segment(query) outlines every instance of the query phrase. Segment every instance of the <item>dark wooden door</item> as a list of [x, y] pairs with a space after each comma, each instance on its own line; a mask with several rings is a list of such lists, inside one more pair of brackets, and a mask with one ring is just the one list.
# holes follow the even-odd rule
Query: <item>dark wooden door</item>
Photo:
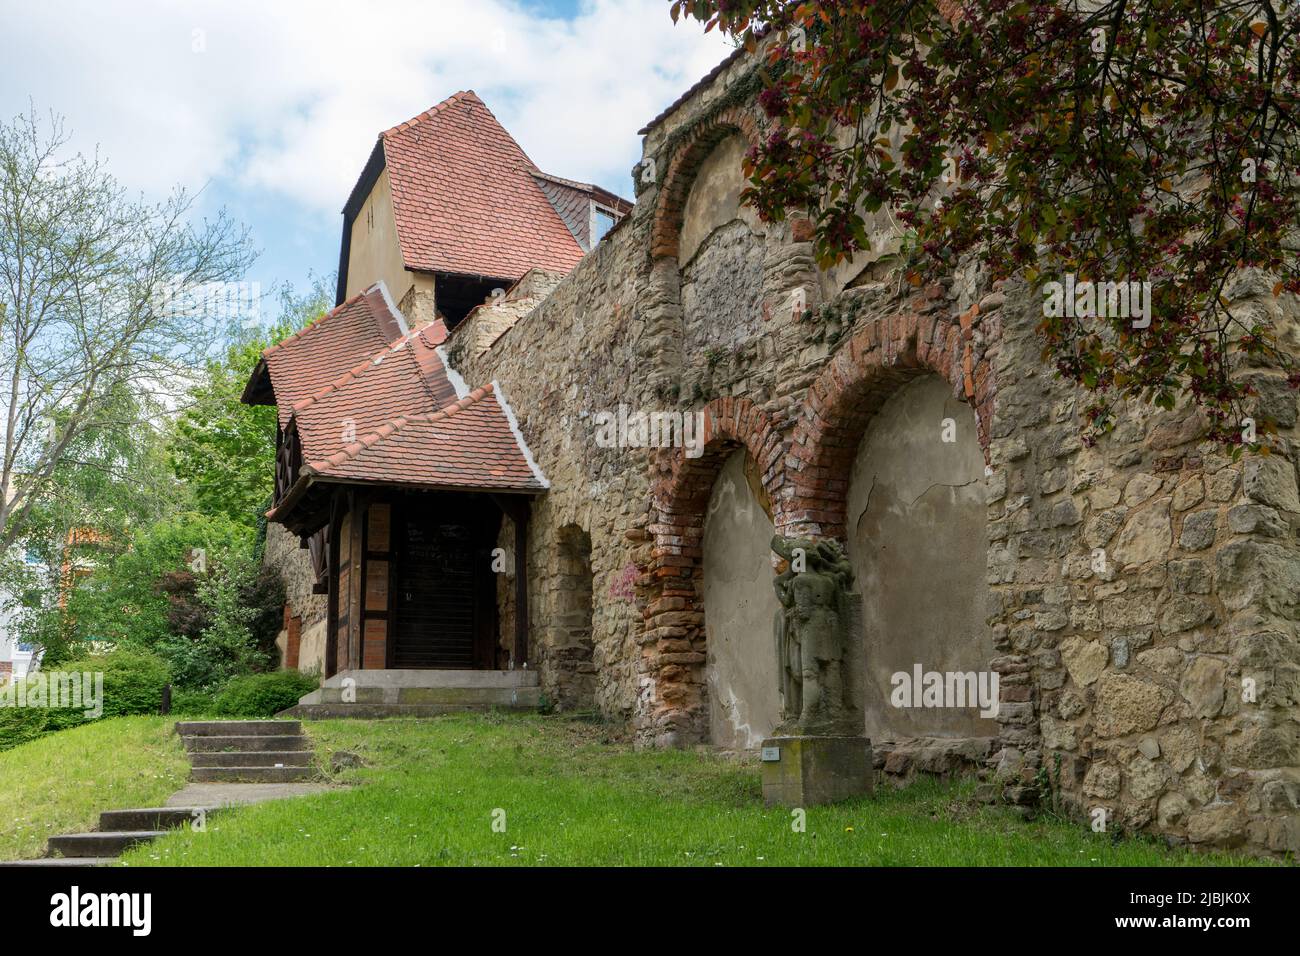
[[473, 668], [476, 664], [476, 531], [473, 513], [437, 507], [431, 499], [425, 507], [414, 503], [403, 509], [396, 537], [397, 557], [394, 578], [395, 639], [391, 664], [392, 668], [437, 669]]

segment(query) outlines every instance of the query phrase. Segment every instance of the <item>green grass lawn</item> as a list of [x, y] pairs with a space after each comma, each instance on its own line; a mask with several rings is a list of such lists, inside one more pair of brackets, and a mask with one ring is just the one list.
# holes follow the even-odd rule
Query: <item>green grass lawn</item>
[[185, 784], [190, 767], [179, 740], [172, 731], [175, 718], [151, 717], [120, 717], [91, 722], [84, 726], [54, 733], [0, 753], [0, 860], [43, 857], [49, 835], [95, 829], [102, 809], [156, 806]]
[[682, 865], [693, 866], [806, 865], [1194, 865], [1245, 861], [1170, 851], [1151, 842], [1097, 837], [1081, 824], [1042, 819], [1027, 824], [1007, 809], [978, 805], [970, 799], [971, 785], [923, 781], [901, 792], [885, 787], [874, 798], [808, 810], [806, 832], [794, 832], [790, 810], [762, 808], [758, 765], [698, 752], [637, 752], [606, 739], [600, 726], [569, 719], [488, 715], [420, 721], [326, 721], [305, 724], [324, 766], [333, 750], [361, 753], [369, 766], [340, 772], [338, 780], [353, 786], [321, 794], [227, 811], [209, 818], [206, 832], [178, 831], [123, 858], [131, 865]]

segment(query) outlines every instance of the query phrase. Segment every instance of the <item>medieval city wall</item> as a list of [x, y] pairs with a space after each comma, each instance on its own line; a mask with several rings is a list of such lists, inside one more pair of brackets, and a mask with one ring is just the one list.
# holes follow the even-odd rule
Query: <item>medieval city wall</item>
[[[1233, 459], [1201, 437], [1196, 417], [1133, 406], [1112, 434], [1088, 448], [1081, 439], [1081, 397], [1043, 365], [1034, 329], [1043, 299], [1015, 284], [993, 289], [972, 269], [918, 290], [871, 256], [824, 274], [812, 263], [809, 223], [760, 224], [734, 206], [734, 166], [709, 158], [762, 134], [743, 58], [727, 68], [647, 134], [636, 210], [535, 309], [459, 370], [471, 383], [497, 379], [552, 487], [533, 509], [531, 628], [547, 694], [562, 705], [577, 671], [549, 658], [547, 609], [564, 605], [576, 575], [561, 568], [562, 535], [589, 534], [595, 703], [608, 718], [627, 722], [640, 743], [662, 747], [737, 736], [736, 708], [716, 699], [719, 667], [738, 669], [709, 647], [717, 627], [739, 619], [731, 600], [760, 601], [757, 589], [733, 582], [720, 589], [729, 605], [710, 615], [711, 559], [717, 540], [753, 548], [756, 537], [713, 527], [709, 514], [717, 475], [739, 450], [752, 462], [754, 494], [780, 534], [835, 538], [857, 550], [866, 624], [895, 632], [861, 639], [915, 650], [924, 669], [977, 668], [1000, 679], [997, 722], [960, 714], [905, 721], [872, 703], [866, 725], [926, 735], [895, 741], [882, 755], [887, 774], [951, 768], [984, 757], [1002, 798], [1020, 802], [1052, 798], [1077, 815], [1198, 844], [1300, 850], [1300, 563], [1294, 396], [1271, 370], [1253, 368], [1267, 412], [1283, 425], [1282, 455]], [[960, 468], [941, 467], [943, 426], [925, 406], [884, 412], [904, 433], [872, 450], [878, 458], [897, 445], [900, 458], [884, 466], [897, 486], [959, 485], [942, 508], [921, 516], [902, 508], [872, 518], [863, 500], [859, 451], [877, 413], [923, 378], [941, 381], [966, 414], [943, 410], [958, 428]], [[702, 414], [707, 439], [698, 457], [681, 448], [606, 448], [596, 443], [596, 414], [620, 407]], [[897, 595], [873, 612], [869, 551], [885, 533], [911, 549]], [[1238, 308], [1267, 314], [1296, 348], [1295, 310], [1273, 299], [1265, 281], [1246, 278], [1231, 297]], [[953, 529], [964, 529], [951, 549], [910, 539]], [[971, 478], [973, 447], [961, 430], [972, 430], [985, 471]], [[867, 681], [882, 687], [884, 665], [867, 657]]]
[[[774, 568], [763, 534], [826, 536], [844, 543], [854, 564], [865, 717], [881, 769], [890, 778], [977, 765], [989, 775], [991, 795], [1018, 803], [1051, 800], [1079, 818], [1192, 843], [1278, 853], [1300, 850], [1300, 498], [1296, 475], [1296, 395], [1271, 368], [1242, 369], [1259, 388], [1258, 408], [1282, 426], [1281, 454], [1232, 460], [1188, 413], [1128, 407], [1114, 432], [1089, 448], [1080, 437], [1083, 397], [1044, 366], [1035, 329], [1043, 298], [1015, 283], [994, 289], [972, 268], [933, 285], [913, 289], [894, 270], [889, 222], [873, 222], [881, 252], [821, 272], [813, 264], [808, 222], [760, 223], [740, 205], [736, 159], [764, 128], [745, 59], [735, 60], [646, 134], [635, 210], [532, 310], [474, 314], [458, 327], [447, 349], [471, 386], [496, 379], [551, 487], [532, 507], [529, 550], [531, 665], [540, 668], [547, 699], [562, 708], [595, 707], [646, 746], [753, 746], [777, 713], [770, 584], [754, 567]], [[969, 708], [897, 709], [885, 696], [908, 657], [923, 669], [998, 675], [999, 715], [990, 721]], [[700, 414], [704, 439], [697, 449], [614, 447], [598, 440], [598, 415], [620, 412]], [[269, 528], [266, 559], [286, 572], [292, 612], [303, 617], [300, 667], [309, 662], [312, 628], [324, 628], [325, 596], [311, 594], [309, 560], [290, 534]], [[1300, 355], [1296, 302], [1274, 299], [1267, 280], [1247, 275], [1228, 296], [1243, 316], [1264, 316]], [[502, 634], [511, 634], [513, 583], [502, 580]], [[514, 542], [506, 519], [502, 547]]]

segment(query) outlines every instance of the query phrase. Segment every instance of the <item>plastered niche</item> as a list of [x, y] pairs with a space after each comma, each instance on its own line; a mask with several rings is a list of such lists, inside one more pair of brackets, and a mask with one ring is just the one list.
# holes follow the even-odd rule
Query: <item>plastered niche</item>
[[746, 474], [746, 453], [738, 450], [727, 459], [716, 480], [709, 503], [703, 535], [703, 585], [708, 658], [707, 681], [712, 743], [732, 749], [755, 749], [779, 722], [780, 708], [773, 625], [779, 607], [772, 582], [770, 543], [774, 531], [773, 522], [752, 492]]
[[988, 549], [983, 460], [971, 409], [952, 397], [952, 387], [935, 375], [906, 384], [886, 402], [868, 427], [853, 464], [848, 511], [848, 547], [863, 605], [866, 675], [864, 683], [865, 726], [868, 736], [883, 741], [915, 736], [994, 736], [999, 728], [994, 720], [981, 718], [975, 708], [895, 707], [891, 702], [894, 673], [913, 674], [918, 663], [924, 672], [986, 672], [995, 654], [985, 618], [985, 573]]

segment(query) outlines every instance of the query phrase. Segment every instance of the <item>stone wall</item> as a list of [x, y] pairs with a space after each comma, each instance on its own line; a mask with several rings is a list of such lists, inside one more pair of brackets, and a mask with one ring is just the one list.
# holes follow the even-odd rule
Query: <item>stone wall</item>
[[[646, 132], [635, 208], [580, 264], [532, 307], [476, 312], [458, 326], [446, 350], [471, 387], [496, 380], [551, 487], [532, 506], [529, 553], [531, 666], [540, 669], [547, 698], [561, 708], [594, 706], [645, 746], [681, 746], [714, 739], [720, 709], [769, 707], [760, 690], [723, 701], [718, 676], [725, 646], [761, 624], [727, 605], [708, 510], [727, 462], [744, 462], [749, 487], [779, 533], [834, 537], [850, 545], [867, 507], [851, 492], [865, 434], [900, 389], [931, 389], [958, 426], [964, 457], [958, 478], [901, 440], [910, 482], [956, 484], [981, 465], [982, 517], [964, 490], [951, 514], [971, 529], [959, 549], [964, 575], [953, 593], [915, 592], [876, 620], [896, 645], [912, 627], [936, 656], [999, 675], [1001, 704], [996, 722], [913, 723], [882, 719], [877, 729], [901, 735], [879, 754], [887, 772], [948, 771], [978, 761], [1001, 798], [1025, 804], [1052, 795], [1083, 822], [1102, 812], [1109, 827], [1154, 832], [1199, 846], [1248, 847], [1255, 852], [1300, 852], [1300, 499], [1296, 475], [1296, 396], [1270, 368], [1251, 368], [1265, 410], [1283, 426], [1281, 455], [1234, 460], [1209, 443], [1194, 416], [1128, 407], [1114, 433], [1089, 447], [1081, 439], [1081, 396], [1044, 366], [1035, 330], [1042, 299], [1016, 283], [994, 288], [969, 267], [936, 284], [913, 289], [894, 271], [887, 222], [871, 224], [881, 249], [825, 272], [815, 267], [806, 219], [758, 225], [734, 206], [726, 157], [763, 134], [750, 64], [739, 56]], [[599, 415], [620, 410], [701, 415], [703, 441], [695, 448], [610, 447], [596, 439]], [[308, 661], [313, 622], [323, 627], [325, 597], [310, 594], [308, 563], [296, 540], [273, 526], [266, 559], [290, 570], [289, 602], [304, 621], [299, 659]], [[1273, 299], [1267, 281], [1247, 277], [1229, 296], [1238, 308], [1269, 318], [1289, 347], [1300, 353], [1296, 302]], [[933, 527], [905, 509], [876, 530], [922, 556]], [[757, 536], [725, 536], [734, 566], [772, 565]], [[502, 635], [513, 634], [513, 587], [501, 584]], [[904, 738], [901, 734], [983, 734], [989, 738]], [[500, 542], [510, 551], [513, 527], [505, 521]], [[766, 647], [768, 633], [744, 637]]]
[[[522, 317], [485, 352], [456, 347], [463, 335], [482, 342], [476, 326], [490, 311], [481, 309], [456, 328], [447, 350], [465, 380], [475, 385], [496, 380], [551, 487], [532, 507], [529, 550], [531, 667], [540, 668], [547, 698], [560, 707], [583, 706], [581, 691], [567, 692], [563, 676], [578, 670], [560, 662], [574, 653], [555, 641], [575, 625], [560, 628], [548, 615], [556, 606], [552, 593], [573, 577], [569, 543], [575, 534], [590, 538], [592, 609], [590, 663], [601, 679], [585, 697], [607, 715], [625, 720], [633, 715], [640, 692], [636, 668], [641, 616], [635, 601], [635, 584], [648, 555], [646, 540], [649, 454], [645, 449], [600, 448], [595, 443], [594, 415], [622, 403], [642, 407], [652, 400], [643, 371], [644, 334], [640, 322], [618, 320], [635, 315], [638, 281], [632, 231], [620, 225], [535, 309]], [[514, 612], [507, 599], [502, 606], [502, 634]]]
[[268, 524], [264, 558], [264, 563], [279, 570], [286, 587], [286, 627], [281, 632], [276, 642], [282, 653], [282, 665], [287, 666], [288, 648], [288, 621], [295, 616], [301, 619], [296, 668], [304, 673], [324, 673], [325, 635], [327, 627], [328, 600], [326, 595], [313, 593], [314, 573], [308, 551], [299, 547], [299, 539], [279, 524]]
[[[1016, 285], [991, 289], [974, 268], [918, 290], [903, 283], [882, 254], [824, 274], [812, 263], [810, 225], [797, 217], [757, 232], [727, 208], [719, 178], [709, 178], [707, 201], [691, 201], [693, 182], [719, 145], [762, 135], [746, 61], [740, 57], [646, 133], [636, 209], [541, 304], [459, 369], [472, 384], [497, 379], [553, 488], [534, 504], [529, 573], [539, 596], [564, 574], [560, 530], [575, 525], [591, 537], [595, 704], [647, 746], [675, 746], [711, 739], [710, 654], [729, 613], [710, 617], [706, 519], [716, 477], [739, 450], [749, 457], [778, 532], [850, 539], [850, 485], [860, 443], [875, 415], [904, 385], [927, 376], [941, 382], [980, 463], [986, 545], [965, 541], [961, 560], [984, 571], [973, 608], [969, 581], [954, 595], [926, 594], [910, 600], [959, 603], [909, 620], [903, 605], [891, 611], [889, 627], [925, 626], [925, 640], [944, 654], [963, 641], [962, 665], [998, 672], [1002, 702], [996, 724], [971, 720], [961, 733], [991, 732], [996, 740], [951, 747], [896, 741], [889, 759], [943, 752], [931, 764], [983, 758], [1004, 799], [1028, 803], [1050, 790], [1082, 820], [1102, 811], [1110, 828], [1147, 829], [1196, 844], [1280, 851], [1300, 849], [1300, 564], [1294, 438], [1296, 399], [1268, 369], [1251, 370], [1284, 430], [1283, 455], [1234, 461], [1200, 439], [1199, 422], [1184, 414], [1129, 408], [1114, 434], [1087, 448], [1081, 439], [1080, 396], [1042, 364], [1035, 334], [1042, 299]], [[620, 407], [702, 414], [706, 437], [698, 457], [681, 448], [605, 448], [595, 441], [596, 414]], [[544, 600], [532, 600], [532, 633], [545, 684], [557, 688]], [[1261, 283], [1232, 300], [1268, 312], [1293, 346], [1296, 326]], [[901, 539], [928, 533], [924, 520], [880, 525]], [[977, 505], [962, 498], [963, 522]]]

